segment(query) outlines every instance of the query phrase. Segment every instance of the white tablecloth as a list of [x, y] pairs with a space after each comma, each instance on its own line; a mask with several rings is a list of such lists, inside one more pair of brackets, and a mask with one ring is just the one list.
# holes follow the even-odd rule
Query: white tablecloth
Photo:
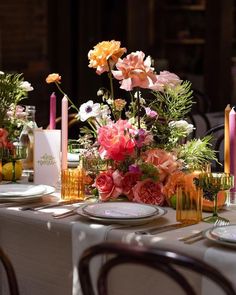
[[[20, 293], [24, 295], [50, 295], [55, 294], [60, 295], [76, 295], [80, 295], [78, 280], [75, 269], [79, 258], [84, 249], [93, 244], [99, 243], [104, 240], [111, 241], [121, 241], [125, 243], [144, 244], [176, 250], [195, 256], [215, 266], [220, 270], [235, 284], [236, 268], [236, 259], [235, 250], [221, 246], [206, 240], [202, 240], [192, 245], [187, 245], [177, 239], [181, 237], [197, 230], [209, 227], [209, 224], [202, 222], [196, 225], [151, 236], [139, 235], [133, 233], [137, 230], [149, 227], [149, 225], [131, 227], [99, 225], [93, 222], [88, 222], [78, 216], [74, 216], [58, 220], [52, 218], [51, 213], [26, 211], [19, 211], [12, 208], [0, 208], [0, 244], [7, 253], [14, 264], [20, 288]], [[127, 289], [124, 291], [127, 286], [135, 286], [133, 294], [130, 289], [128, 295], [150, 294], [148, 295], [156, 294], [156, 289], [154, 286], [156, 282], [156, 278], [146, 270], [132, 272], [128, 269], [118, 271], [120, 276], [114, 275], [110, 281], [111, 295], [127, 294]], [[156, 221], [156, 225], [161, 226], [175, 221], [175, 211], [168, 208], [168, 213], [164, 216]], [[232, 210], [221, 213], [230, 218], [232, 223], [236, 223], [236, 211]], [[5, 289], [5, 284], [3, 284], [0, 294], [4, 295], [8, 294]], [[199, 288], [199, 295], [201, 287], [198, 280], [190, 276]], [[101, 260], [95, 263], [94, 274], [99, 267]], [[137, 284], [143, 277], [146, 283], [139, 286]], [[169, 285], [171, 286], [169, 295], [173, 293], [173, 285]], [[120, 277], [123, 277], [121, 285], [120, 281]], [[223, 259], [224, 255], [228, 259]]]

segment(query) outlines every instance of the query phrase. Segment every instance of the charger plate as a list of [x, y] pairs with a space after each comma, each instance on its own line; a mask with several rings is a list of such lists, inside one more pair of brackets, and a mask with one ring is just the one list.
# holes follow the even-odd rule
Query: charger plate
[[236, 248], [236, 243], [234, 243], [222, 240], [212, 235], [211, 232], [212, 229], [207, 229], [209, 230], [206, 230], [203, 234], [204, 237], [210, 241], [214, 242], [214, 243], [229, 247], [234, 248]]
[[54, 192], [55, 188], [51, 186], [45, 185], [24, 184], [1, 184], [0, 187], [0, 202], [11, 201], [15, 202], [19, 201], [32, 200], [40, 198], [43, 196], [48, 195]]
[[[142, 204], [123, 202], [112, 202], [110, 203], [105, 203], [87, 204], [78, 208], [76, 211], [78, 214], [88, 220], [92, 220], [97, 222], [109, 224], [115, 223], [122, 224], [133, 224], [135, 225], [147, 223], [153, 220], [161, 217], [168, 212], [163, 208], [156, 206]], [[120, 210], [125, 208], [125, 206], [130, 206], [126, 204], [132, 204], [128, 210], [130, 210], [131, 206], [137, 211], [131, 211], [127, 214], [123, 214]], [[105, 212], [102, 208], [104, 204], [106, 208], [110, 207], [109, 208], [109, 213]], [[100, 212], [93, 213], [94, 208], [99, 208]], [[110, 205], [105, 205], [106, 204], [122, 204], [114, 207]], [[152, 207], [147, 210], [146, 206]], [[91, 207], [93, 205], [97, 205], [99, 206]], [[110, 210], [112, 208], [117, 210]], [[138, 206], [132, 206], [136, 204]], [[145, 207], [145, 211], [144, 209], [143, 205]], [[117, 209], [119, 207], [119, 212]], [[89, 212], [90, 214], [86, 213]], [[144, 212], [141, 211], [144, 210]], [[126, 212], [127, 213], [127, 209]]]
[[229, 225], [225, 226], [222, 226], [214, 228], [210, 232], [212, 236], [223, 241], [231, 242], [232, 243], [236, 243], [236, 225]]

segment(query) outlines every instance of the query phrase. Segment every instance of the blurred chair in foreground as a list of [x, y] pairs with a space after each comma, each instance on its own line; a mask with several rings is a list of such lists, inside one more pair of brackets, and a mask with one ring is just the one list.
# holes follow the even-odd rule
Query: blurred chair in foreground
[[11, 295], [19, 295], [19, 291], [16, 277], [14, 269], [11, 262], [8, 257], [0, 247], [0, 258], [3, 266], [5, 270], [8, 283], [10, 294]]
[[[111, 243], [105, 242], [91, 247], [84, 251], [81, 257], [78, 265], [80, 281], [83, 295], [93, 295], [98, 293], [98, 295], [108, 295], [108, 282], [110, 273], [115, 267], [126, 264], [141, 265], [152, 269], [156, 271], [160, 274], [163, 273], [172, 280], [175, 285], [177, 284], [184, 294], [191, 295], [196, 295], [197, 293], [190, 283], [188, 278], [190, 271], [208, 279], [215, 284], [219, 288], [224, 291], [224, 294], [230, 295], [234, 295], [236, 294], [231, 284], [218, 270], [203, 262], [195, 258], [176, 252], [161, 249], [157, 249], [117, 243]], [[109, 255], [109, 259], [101, 266], [97, 280], [97, 292], [95, 292], [93, 288], [90, 270], [92, 257], [93, 258], [100, 255]], [[171, 287], [168, 283], [166, 286], [163, 282], [160, 287], [170, 289]], [[159, 290], [155, 288], [157, 294], [163, 294]], [[122, 280], [120, 277], [120, 287], [122, 284]], [[135, 272], [131, 275], [135, 276]], [[130, 288], [133, 288], [132, 283]], [[174, 290], [168, 290], [172, 292]]]

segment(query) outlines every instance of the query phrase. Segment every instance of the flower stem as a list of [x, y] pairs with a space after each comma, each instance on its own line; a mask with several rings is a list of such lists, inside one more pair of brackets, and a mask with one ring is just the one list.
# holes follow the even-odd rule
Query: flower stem
[[108, 58], [108, 66], [109, 70], [108, 75], [110, 83], [111, 98], [113, 101], [114, 99], [114, 94], [113, 81], [111, 68], [110, 63]]
[[137, 116], [138, 124], [138, 128], [139, 130], [141, 126], [140, 121], [140, 93], [141, 92], [137, 91]]
[[79, 110], [71, 100], [65, 92], [61, 89], [60, 85], [56, 82], [55, 83], [59, 91], [65, 96], [66, 96], [73, 108], [78, 112], [79, 112]]

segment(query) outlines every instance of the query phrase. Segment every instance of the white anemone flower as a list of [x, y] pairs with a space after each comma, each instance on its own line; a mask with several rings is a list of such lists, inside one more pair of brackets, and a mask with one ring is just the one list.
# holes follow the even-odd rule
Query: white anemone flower
[[91, 100], [89, 100], [89, 101], [81, 105], [79, 109], [79, 113], [78, 114], [81, 121], [83, 122], [92, 117], [96, 117], [100, 115], [101, 109], [100, 110], [100, 105], [99, 103], [95, 103]]
[[20, 88], [24, 89], [23, 90], [28, 92], [34, 90], [34, 88], [30, 85], [32, 84], [27, 81], [22, 81], [20, 84]]

